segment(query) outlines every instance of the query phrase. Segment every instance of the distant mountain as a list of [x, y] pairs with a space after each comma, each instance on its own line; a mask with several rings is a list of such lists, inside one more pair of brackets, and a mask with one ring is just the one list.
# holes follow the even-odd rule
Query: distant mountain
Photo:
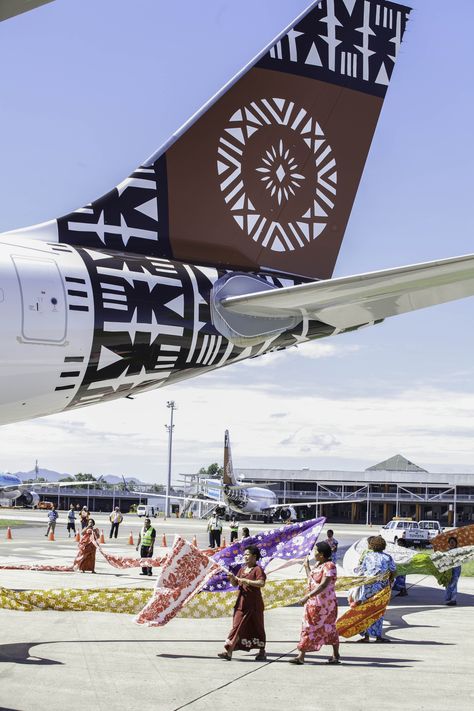
[[[68, 473], [59, 473], [59, 472], [43, 468], [38, 468], [38, 472], [37, 474], [38, 478], [42, 478], [49, 482], [56, 482], [69, 476], [74, 476]], [[36, 478], [36, 473], [34, 469], [28, 472], [12, 472], [23, 481]], [[104, 481], [110, 484], [122, 484], [123, 480], [122, 477], [111, 475], [103, 476]], [[129, 484], [136, 485], [149, 485], [149, 483], [140, 481], [137, 477], [125, 477], [125, 481]], [[92, 475], [98, 480], [99, 475]]]

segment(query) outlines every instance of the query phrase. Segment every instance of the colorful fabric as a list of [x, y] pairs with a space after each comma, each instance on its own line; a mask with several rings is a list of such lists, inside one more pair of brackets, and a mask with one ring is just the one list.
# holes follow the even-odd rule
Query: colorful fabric
[[377, 622], [380, 621], [380, 628], [391, 594], [391, 589], [389, 584], [366, 601], [351, 608], [342, 615], [337, 622], [337, 630], [340, 635], [346, 638], [365, 633], [368, 629], [372, 629]]
[[469, 547], [474, 545], [474, 524], [470, 524], [472, 525], [455, 528], [440, 534], [432, 539], [431, 543], [435, 551], [448, 551], [449, 547], [448, 544], [449, 538], [453, 537], [456, 538], [458, 547]]
[[331, 561], [318, 566], [313, 570], [309, 579], [309, 592], [314, 590], [327, 578], [329, 583], [325, 589], [317, 595], [310, 597], [305, 604], [301, 633], [298, 649], [305, 652], [317, 651], [324, 645], [333, 645], [338, 644], [339, 638], [336, 627], [337, 612], [338, 608], [335, 590], [335, 584], [337, 577], [336, 565]]
[[171, 620], [182, 608], [186, 603], [207, 581], [216, 571], [220, 566], [191, 544], [177, 536], [172, 550], [164, 562], [153, 596], [136, 618], [137, 624], [146, 624], [150, 626], [162, 626]]
[[463, 564], [472, 559], [474, 559], [474, 545], [469, 545], [448, 550], [444, 552], [438, 551], [432, 554], [431, 558], [434, 566], [440, 571], [446, 571]]
[[[360, 572], [370, 576], [395, 573], [396, 567], [392, 557], [384, 552], [378, 552], [369, 550], [363, 559], [360, 568]], [[369, 599], [389, 585], [389, 576], [388, 578], [369, 584], [364, 584], [360, 600], [364, 601]], [[378, 637], [382, 637], [383, 616], [373, 622], [365, 631], [366, 635]]]
[[90, 611], [135, 614], [141, 610], [151, 597], [151, 591], [147, 589], [113, 588], [107, 589], [70, 589], [15, 591], [0, 587], [0, 607], [18, 611], [34, 611], [45, 610], [68, 611]]
[[[93, 589], [61, 589], [18, 591], [0, 588], [0, 607], [21, 611], [38, 610], [98, 611], [103, 612], [137, 614], [152, 597], [153, 593], [150, 589], [111, 588]], [[234, 591], [218, 593], [201, 592], [190, 599], [178, 614], [179, 617], [192, 618], [212, 618], [231, 617], [236, 599]], [[303, 579], [288, 579], [280, 581], [268, 581], [262, 591], [265, 608], [270, 609], [297, 604], [307, 592], [307, 581]], [[351, 578], [339, 578], [336, 583], [336, 591], [345, 590], [354, 585], [374, 581], [360, 576]]]
[[[244, 541], [238, 541], [218, 552], [213, 556], [213, 560], [235, 574], [244, 562], [244, 551], [250, 545], [255, 545], [259, 548], [261, 555], [259, 562], [260, 566], [264, 571], [271, 561], [277, 558], [287, 561], [291, 559], [301, 559], [310, 554], [325, 522], [325, 518], [321, 517], [303, 522], [285, 526], [265, 532], [260, 532], [253, 536], [245, 538]], [[204, 589], [209, 592], [235, 590], [235, 586], [231, 584], [225, 572], [218, 572], [206, 585]]]
[[[124, 568], [141, 567], [145, 566], [150, 567], [161, 567], [167, 556], [154, 558], [136, 558], [117, 556], [106, 552], [101, 546], [97, 539], [93, 539], [93, 543], [108, 563], [114, 567], [122, 569]], [[69, 565], [31, 564], [19, 564], [12, 563], [8, 564], [0, 564], [0, 569], [11, 570], [27, 570], [57, 572], [73, 572], [77, 569], [74, 564]]]

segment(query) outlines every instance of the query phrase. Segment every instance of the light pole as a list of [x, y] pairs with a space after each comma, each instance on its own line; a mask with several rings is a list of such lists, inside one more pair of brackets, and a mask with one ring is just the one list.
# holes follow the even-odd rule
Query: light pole
[[165, 512], [165, 519], [170, 516], [170, 495], [171, 481], [172, 459], [172, 442], [174, 425], [173, 422], [174, 411], [177, 409], [175, 401], [168, 401], [167, 406], [170, 410], [170, 424], [165, 426], [168, 432], [168, 464], [167, 485], [166, 489]]

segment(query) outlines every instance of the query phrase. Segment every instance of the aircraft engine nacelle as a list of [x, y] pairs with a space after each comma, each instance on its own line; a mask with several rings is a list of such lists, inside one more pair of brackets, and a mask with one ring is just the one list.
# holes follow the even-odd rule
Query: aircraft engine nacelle
[[39, 496], [36, 492], [30, 491], [22, 491], [21, 496], [16, 499], [16, 504], [19, 505], [31, 507], [33, 508], [37, 506], [40, 500]]
[[296, 513], [294, 509], [290, 507], [283, 507], [279, 509], [275, 512], [275, 516], [283, 521], [296, 520]]

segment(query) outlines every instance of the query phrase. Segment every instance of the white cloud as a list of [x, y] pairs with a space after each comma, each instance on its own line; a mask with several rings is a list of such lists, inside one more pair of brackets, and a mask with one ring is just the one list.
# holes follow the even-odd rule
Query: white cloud
[[164, 426], [168, 421], [167, 399], [176, 399], [173, 463], [174, 474], [197, 471], [203, 465], [222, 460], [224, 429], [229, 428], [233, 445], [234, 464], [237, 468], [252, 467], [359, 469], [366, 467], [399, 452], [431, 471], [467, 471], [472, 464], [474, 451], [473, 440], [468, 435], [473, 426], [474, 394], [429, 387], [403, 391], [390, 397], [337, 397], [322, 396], [308, 384], [307, 393], [291, 398], [274, 387], [273, 391], [215, 384], [212, 374], [179, 386], [114, 403], [84, 409], [35, 421], [6, 426], [0, 429], [1, 470], [30, 470], [38, 457], [41, 466], [59, 471], [136, 476], [146, 481], [165, 481], [167, 468], [167, 433]]

